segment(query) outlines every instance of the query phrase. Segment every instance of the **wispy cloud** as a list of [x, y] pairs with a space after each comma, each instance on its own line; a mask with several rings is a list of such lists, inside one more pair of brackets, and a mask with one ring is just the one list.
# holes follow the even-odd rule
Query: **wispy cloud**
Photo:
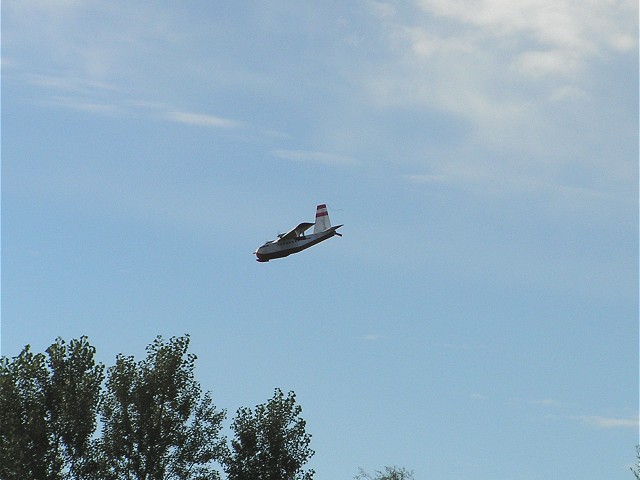
[[[155, 118], [159, 117], [164, 120], [189, 125], [212, 128], [231, 129], [243, 127], [244, 123], [239, 121], [204, 113], [177, 110], [168, 105], [158, 102], [135, 99], [128, 99], [126, 93], [112, 85], [86, 78], [29, 74], [24, 77], [28, 84], [42, 89], [45, 99], [41, 100], [41, 104], [51, 107], [61, 107], [100, 115], [111, 114], [136, 114]], [[66, 95], [58, 95], [62, 92]]]
[[470, 164], [459, 168], [444, 166], [435, 173], [401, 175], [404, 180], [414, 184], [443, 185], [496, 193], [543, 193], [567, 200], [596, 201], [608, 201], [626, 199], [627, 192], [601, 190], [575, 185], [568, 185], [554, 180], [543, 166], [524, 174], [506, 166], [497, 164], [490, 168], [481, 168]]
[[478, 401], [483, 401], [488, 399], [489, 397], [486, 395], [478, 393], [472, 393], [469, 397], [470, 399]]
[[382, 340], [387, 338], [387, 336], [378, 334], [365, 334], [360, 337], [360, 339], [369, 342], [374, 342]]
[[359, 161], [351, 157], [315, 151], [291, 150], [276, 150], [272, 153], [278, 157], [283, 159], [302, 162], [320, 163], [330, 165], [357, 165], [361, 163]]
[[171, 111], [164, 114], [164, 118], [170, 121], [190, 125], [215, 128], [238, 128], [243, 126], [243, 123], [233, 120], [207, 114], [188, 112]]
[[639, 418], [623, 418], [615, 417], [593, 416], [580, 416], [574, 418], [581, 422], [594, 427], [606, 429], [617, 428], [630, 428], [639, 429]]
[[103, 81], [99, 81], [88, 78], [83, 78], [75, 76], [61, 76], [37, 74], [25, 74], [26, 82], [31, 85], [43, 88], [50, 89], [68, 91], [86, 95], [91, 94], [95, 95], [101, 92], [111, 92], [117, 90], [115, 86]]
[[113, 103], [103, 102], [99, 101], [99, 99], [79, 97], [53, 97], [42, 102], [43, 105], [50, 107], [60, 107], [80, 111], [87, 113], [99, 115], [116, 115], [124, 113], [125, 109], [121, 106]]
[[544, 398], [546, 399], [534, 400], [533, 399], [532, 403], [539, 406], [553, 408], [557, 408], [561, 407], [562, 403], [559, 401], [554, 399], [548, 398]]
[[42, 77], [32, 84], [54, 91], [61, 89], [70, 91], [71, 95], [63, 96], [53, 94], [40, 101], [42, 105], [50, 107], [59, 107], [81, 111], [86, 113], [102, 115], [127, 114], [153, 118], [161, 118], [162, 120], [194, 126], [221, 129], [236, 129], [246, 125], [242, 122], [209, 114], [173, 110], [170, 106], [157, 102], [152, 102], [141, 100], [128, 100], [118, 95], [105, 95], [103, 91], [108, 89], [100, 85], [95, 85], [76, 79], [68, 79], [53, 77]]

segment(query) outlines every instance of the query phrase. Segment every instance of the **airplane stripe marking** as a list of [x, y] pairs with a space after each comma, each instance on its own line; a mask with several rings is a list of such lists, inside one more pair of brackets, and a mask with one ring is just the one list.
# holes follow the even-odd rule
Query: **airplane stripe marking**
[[328, 212], [324, 211], [326, 212], [319, 212], [316, 214], [316, 218], [319, 217], [323, 216], [327, 216], [328, 214]]

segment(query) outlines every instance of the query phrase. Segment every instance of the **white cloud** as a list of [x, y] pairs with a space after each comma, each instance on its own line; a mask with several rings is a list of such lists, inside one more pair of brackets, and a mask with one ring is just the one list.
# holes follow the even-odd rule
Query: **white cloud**
[[581, 60], [574, 52], [565, 50], [556, 49], [554, 50], [547, 50], [529, 51], [521, 53], [514, 62], [514, 66], [518, 73], [526, 77], [535, 78], [558, 75], [563, 76], [569, 76], [580, 69]]
[[164, 114], [164, 118], [171, 121], [184, 124], [216, 128], [238, 128], [244, 125], [240, 122], [229, 119], [201, 113], [185, 112], [171, 111]]
[[568, 85], [563, 85], [553, 89], [549, 99], [553, 102], [578, 101], [584, 100], [588, 98], [586, 92], [582, 89], [574, 86]]
[[379, 1], [372, 0], [368, 2], [369, 7], [374, 11], [377, 16], [382, 17], [388, 17], [392, 16], [396, 13], [396, 9], [391, 5], [387, 3]]
[[[67, 108], [95, 114], [117, 114], [134, 113], [146, 116], [157, 116], [159, 111], [160, 118], [173, 122], [196, 126], [229, 129], [244, 127], [243, 122], [208, 114], [182, 111], [176, 110], [163, 103], [136, 99], [130, 100], [123, 98], [123, 92], [119, 89], [106, 83], [84, 78], [53, 76], [34, 74], [27, 74], [26, 78], [28, 83], [44, 90], [48, 99], [41, 101], [45, 106]], [[61, 96], [51, 92], [62, 91], [70, 95]]]
[[272, 153], [278, 157], [283, 159], [295, 161], [318, 163], [332, 165], [356, 165], [360, 163], [359, 161], [351, 157], [315, 151], [289, 150], [276, 150]]
[[[41, 88], [49, 98], [40, 103], [49, 106], [69, 108], [95, 114], [138, 113], [146, 116], [151, 115], [155, 117], [159, 111], [162, 119], [178, 123], [197, 126], [228, 129], [244, 127], [244, 123], [234, 120], [208, 114], [175, 110], [171, 106], [158, 102], [136, 99], [126, 100], [123, 90], [102, 81], [72, 76], [57, 76], [37, 74], [26, 74], [25, 78], [28, 84]], [[55, 95], [54, 91], [62, 91], [69, 94], [65, 96]]]
[[486, 395], [478, 393], [473, 393], [470, 395], [470, 399], [480, 401], [487, 400], [489, 397]]
[[111, 115], [122, 114], [124, 110], [120, 106], [113, 104], [101, 102], [93, 99], [89, 99], [72, 97], [54, 97], [51, 99], [43, 102], [44, 105], [54, 107], [61, 107], [99, 115]]
[[[123, 2], [111, 2], [100, 0], [27, 0], [18, 2], [9, 2], [3, 6], [3, 26], [8, 25], [3, 31], [3, 44], [21, 68], [33, 73], [50, 72], [59, 72], [72, 78], [81, 78], [91, 82], [104, 82], [125, 84], [132, 89], [151, 80], [161, 80], [166, 78], [158, 73], [158, 69], [167, 74], [166, 63], [181, 45], [187, 34], [182, 15], [175, 15], [172, 9], [156, 5], [152, 7]], [[183, 55], [180, 59], [185, 61], [184, 68], [189, 59]], [[146, 84], [140, 87], [147, 90], [150, 86]]]
[[636, 10], [636, 3], [629, 0], [618, 2], [603, 2], [599, 0], [523, 0], [516, 2], [504, 0], [422, 0], [418, 3], [425, 12], [457, 21], [461, 23], [483, 29], [486, 35], [496, 37], [508, 37], [519, 36], [553, 48], [571, 50], [581, 55], [590, 55], [606, 49], [627, 50], [633, 48], [635, 18], [629, 18]]
[[445, 183], [447, 180], [447, 176], [443, 174], [409, 174], [407, 175], [403, 175], [403, 178], [411, 182], [416, 183]]
[[607, 429], [612, 428], [631, 428], [638, 429], [639, 425], [639, 421], [638, 418], [619, 418], [613, 417], [591, 416], [581, 416], [576, 418], [582, 422], [594, 427]]
[[105, 82], [85, 78], [70, 76], [56, 76], [30, 73], [26, 75], [26, 79], [29, 84], [42, 88], [67, 91], [83, 94], [97, 94], [116, 91], [116, 87]]
[[593, 201], [606, 202], [620, 200], [629, 200], [624, 192], [606, 192], [594, 189], [562, 183], [551, 178], [544, 178], [540, 176], [534, 176], [519, 172], [516, 165], [511, 167], [494, 165], [490, 167], [482, 166], [474, 166], [470, 164], [457, 166], [442, 165], [436, 172], [425, 174], [408, 174], [401, 177], [409, 182], [419, 184], [441, 184], [478, 191], [500, 193], [543, 193], [568, 200]]
[[[634, 2], [524, 0], [516, 3], [503, 0], [422, 0], [409, 4], [373, 0], [366, 3], [377, 22], [342, 21], [340, 31], [345, 43], [355, 36], [360, 40], [329, 61], [318, 55], [322, 71], [329, 71], [333, 81], [322, 83], [324, 96], [310, 95], [309, 85], [322, 84], [313, 72], [306, 78], [287, 52], [262, 65], [248, 54], [256, 50], [232, 38], [237, 25], [210, 24], [168, 7], [159, 8], [100, 1], [28, 1], [8, 4], [3, 41], [17, 69], [32, 72], [31, 83], [81, 96], [76, 102], [67, 101], [67, 107], [100, 113], [117, 110], [189, 125], [221, 129], [239, 128], [247, 125], [231, 118], [181, 110], [199, 95], [218, 95], [220, 112], [232, 112], [230, 105], [245, 102], [247, 93], [285, 104], [292, 101], [291, 84], [308, 111], [318, 113], [318, 98], [331, 103], [330, 114], [313, 116], [306, 126], [317, 136], [307, 145], [320, 145], [327, 151], [275, 150], [273, 154], [283, 159], [331, 165], [356, 165], [362, 163], [353, 157], [327, 152], [358, 152], [357, 157], [397, 164], [405, 161], [402, 154], [392, 157], [389, 150], [407, 148], [410, 158], [428, 168], [406, 178], [416, 182], [470, 181], [473, 177], [498, 186], [507, 168], [517, 168], [557, 149], [566, 149], [556, 157], [578, 154], [585, 137], [597, 143], [586, 127], [583, 113], [592, 110], [593, 92], [585, 76], [613, 53], [636, 49]], [[384, 130], [390, 109], [400, 118], [403, 110], [419, 111], [418, 119], [441, 117], [462, 127], [456, 138], [443, 140], [450, 159], [426, 159], [422, 152], [431, 147], [430, 140], [402, 132], [394, 138], [397, 126]], [[513, 166], [497, 160], [483, 172], [471, 165], [478, 154], [490, 156], [497, 152], [513, 156]], [[260, 137], [296, 137], [293, 123], [276, 127], [288, 133], [267, 133], [274, 125], [261, 125]], [[142, 102], [132, 103], [131, 98], [144, 96], [154, 92], [148, 103], [167, 102], [152, 113]], [[243, 115], [253, 126], [264, 112], [243, 110]], [[328, 44], [315, 39], [312, 46], [321, 54]], [[552, 181], [544, 167], [534, 173]], [[277, 21], [299, 19], [300, 11]], [[454, 156], [455, 171], [445, 168]], [[215, 89], [224, 84], [224, 97]], [[617, 161], [603, 155], [608, 165]], [[310, 23], [321, 18], [309, 15]]]
[[[362, 80], [369, 101], [378, 107], [428, 108], [447, 112], [468, 121], [473, 130], [469, 140], [478, 146], [506, 152], [528, 148], [537, 150], [574, 145], [566, 136], [574, 130], [581, 136], [580, 124], [567, 123], [570, 113], [558, 110], [560, 102], [581, 102], [583, 111], [593, 108], [592, 100], [594, 75], [603, 75], [606, 63], [619, 54], [630, 55], [636, 49], [637, 5], [630, 0], [615, 2], [559, 0], [525, 0], [521, 2], [502, 0], [420, 0], [418, 11], [379, 14], [379, 7], [373, 9], [387, 42], [387, 53], [370, 66]], [[551, 143], [548, 136], [558, 136]]]
[[545, 399], [537, 400], [532, 401], [533, 404], [538, 405], [544, 407], [550, 407], [557, 408], [561, 406], [562, 405], [560, 401], [554, 399], [548, 398]]
[[381, 340], [387, 338], [386, 336], [378, 334], [367, 334], [360, 337], [363, 341], [373, 342]]

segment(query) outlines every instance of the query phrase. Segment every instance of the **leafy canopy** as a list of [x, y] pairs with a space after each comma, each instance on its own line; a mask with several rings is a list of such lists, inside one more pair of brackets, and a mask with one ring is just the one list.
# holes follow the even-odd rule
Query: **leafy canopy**
[[289, 392], [286, 397], [280, 389], [276, 389], [274, 395], [267, 403], [256, 406], [254, 410], [245, 407], [238, 410], [231, 429], [236, 434], [231, 442], [231, 450], [224, 461], [229, 480], [312, 480], [314, 470], [303, 471], [303, 467], [315, 452], [310, 448], [311, 436], [305, 431], [306, 423], [300, 416], [302, 409], [296, 402], [295, 392]]

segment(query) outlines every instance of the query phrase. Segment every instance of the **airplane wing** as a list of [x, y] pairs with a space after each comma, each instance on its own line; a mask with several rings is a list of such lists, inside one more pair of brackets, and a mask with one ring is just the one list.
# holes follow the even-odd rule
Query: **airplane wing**
[[277, 241], [280, 242], [291, 239], [296, 238], [302, 235], [307, 230], [315, 224], [313, 223], [303, 222], [297, 226], [281, 236]]

